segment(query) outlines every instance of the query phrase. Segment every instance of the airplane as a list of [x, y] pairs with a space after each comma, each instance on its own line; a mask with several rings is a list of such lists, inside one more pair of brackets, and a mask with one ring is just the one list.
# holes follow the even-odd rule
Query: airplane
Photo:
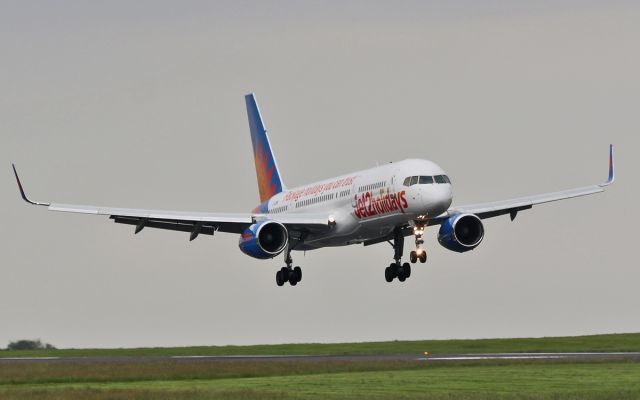
[[[254, 93], [249, 93], [245, 97], [259, 192], [260, 204], [248, 213], [220, 213], [171, 211], [119, 208], [39, 202], [30, 200], [26, 195], [14, 164], [13, 169], [22, 199], [30, 204], [44, 206], [53, 211], [101, 215], [107, 215], [116, 223], [134, 225], [136, 235], [145, 228], [153, 228], [187, 232], [191, 242], [201, 234], [213, 235], [217, 232], [239, 234], [239, 249], [246, 255], [259, 259], [271, 259], [283, 253], [285, 265], [276, 272], [276, 285], [283, 286], [286, 282], [295, 287], [303, 278], [300, 266], [293, 266], [291, 251], [306, 251], [329, 247], [361, 244], [367, 246], [387, 241], [393, 248], [393, 261], [384, 271], [386, 281], [391, 282], [396, 278], [403, 283], [411, 274], [411, 263], [426, 263], [427, 257], [423, 237], [426, 227], [439, 225], [438, 242], [447, 249], [461, 253], [475, 249], [484, 239], [483, 220], [508, 214], [513, 222], [519, 212], [540, 204], [603, 192], [615, 180], [613, 150], [613, 144], [609, 148], [609, 177], [604, 183], [561, 191], [492, 202], [451, 207], [453, 198], [451, 181], [442, 168], [433, 162], [421, 159], [407, 159], [289, 189], [284, 185]], [[406, 236], [414, 236], [415, 248], [409, 252], [410, 263], [402, 262]]]

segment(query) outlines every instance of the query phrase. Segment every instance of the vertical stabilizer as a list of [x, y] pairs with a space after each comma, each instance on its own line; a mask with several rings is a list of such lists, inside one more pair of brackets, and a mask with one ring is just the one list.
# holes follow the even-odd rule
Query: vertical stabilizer
[[261, 202], [266, 201], [274, 195], [283, 191], [284, 187], [277, 165], [275, 158], [270, 145], [266, 129], [262, 120], [258, 106], [253, 93], [249, 93], [245, 97], [247, 111], [253, 149], [260, 199]]

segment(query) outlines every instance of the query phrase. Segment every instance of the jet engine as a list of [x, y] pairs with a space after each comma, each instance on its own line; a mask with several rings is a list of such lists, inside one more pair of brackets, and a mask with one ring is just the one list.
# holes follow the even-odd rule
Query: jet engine
[[481, 242], [484, 236], [484, 229], [483, 224], [480, 218], [473, 214], [460, 214], [449, 217], [442, 222], [438, 235], [438, 241], [443, 247], [456, 252], [464, 252], [475, 249]]
[[260, 259], [266, 259], [275, 257], [283, 251], [288, 243], [288, 232], [286, 228], [283, 224], [273, 221], [261, 221], [250, 226], [242, 233], [239, 242], [239, 247], [242, 252], [252, 257]]

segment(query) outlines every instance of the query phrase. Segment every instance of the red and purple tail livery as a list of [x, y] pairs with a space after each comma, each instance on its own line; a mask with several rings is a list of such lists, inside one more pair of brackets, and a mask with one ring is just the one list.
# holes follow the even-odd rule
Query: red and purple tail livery
[[253, 93], [249, 93], [245, 97], [247, 111], [253, 149], [260, 199], [261, 203], [267, 201], [274, 195], [283, 191], [284, 186], [280, 176], [275, 158], [270, 145], [266, 129], [265, 129], [255, 97]]

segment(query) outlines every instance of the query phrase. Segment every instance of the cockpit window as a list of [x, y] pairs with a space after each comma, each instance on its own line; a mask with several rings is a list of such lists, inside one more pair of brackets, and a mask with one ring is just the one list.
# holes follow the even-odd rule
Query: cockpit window
[[445, 175], [438, 175], [436, 176], [414, 176], [405, 178], [403, 182], [404, 186], [411, 186], [417, 184], [427, 184], [440, 183], [438, 184], [450, 183], [449, 178]]
[[449, 178], [445, 175], [438, 175], [434, 177], [436, 183], [441, 184], [450, 183], [450, 182]]

